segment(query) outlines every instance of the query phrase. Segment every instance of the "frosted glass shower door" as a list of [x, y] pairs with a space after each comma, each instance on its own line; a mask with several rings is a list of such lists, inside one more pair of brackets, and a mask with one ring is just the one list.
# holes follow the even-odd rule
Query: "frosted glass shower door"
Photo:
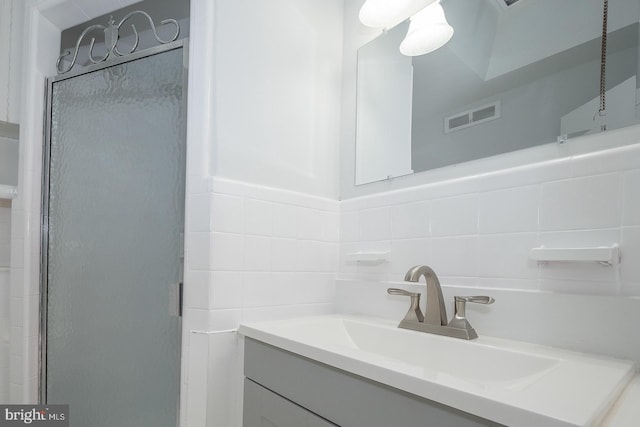
[[44, 371], [47, 404], [70, 404], [71, 427], [173, 427], [177, 425], [181, 319], [169, 309], [175, 302], [175, 289], [182, 276], [182, 239], [184, 219], [185, 155], [185, 114], [183, 48], [176, 48], [69, 78], [53, 80], [50, 84], [50, 136], [45, 155], [49, 159], [48, 186], [44, 223], [49, 228], [44, 247], [44, 297], [46, 301]]

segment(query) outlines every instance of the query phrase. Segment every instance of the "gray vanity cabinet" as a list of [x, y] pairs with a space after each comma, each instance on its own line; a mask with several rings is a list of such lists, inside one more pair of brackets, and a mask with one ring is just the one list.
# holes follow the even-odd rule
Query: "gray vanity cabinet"
[[244, 406], [243, 423], [244, 427], [335, 427], [335, 424], [330, 423], [310, 412], [286, 399], [248, 379], [245, 379], [244, 390]]
[[352, 427], [457, 427], [499, 426], [499, 424], [355, 375], [247, 337], [245, 342], [244, 427], [327, 427], [331, 426]]

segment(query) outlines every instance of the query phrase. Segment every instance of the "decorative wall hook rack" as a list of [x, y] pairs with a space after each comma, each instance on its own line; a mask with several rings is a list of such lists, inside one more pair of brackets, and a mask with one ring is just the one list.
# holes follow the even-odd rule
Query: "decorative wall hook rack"
[[104, 34], [104, 41], [106, 52], [103, 57], [96, 57], [93, 52], [96, 39], [92, 36], [88, 52], [88, 58], [91, 63], [96, 64], [103, 62], [114, 56], [124, 56], [133, 53], [137, 48], [139, 44], [139, 34], [134, 24], [131, 24], [134, 34], [135, 40], [132, 47], [129, 51], [124, 53], [119, 50], [117, 45], [120, 38], [120, 29], [125, 22], [134, 15], [141, 15], [147, 18], [156, 41], [160, 44], [164, 44], [172, 42], [176, 40], [180, 32], [180, 27], [178, 23], [175, 19], [167, 19], [160, 22], [160, 25], [172, 24], [176, 27], [176, 31], [172, 38], [168, 40], [164, 40], [159, 37], [153, 20], [149, 14], [140, 10], [131, 12], [126, 15], [116, 24], [111, 16], [107, 26], [98, 24], [87, 27], [81, 34], [76, 43], [74, 52], [69, 65], [65, 68], [61, 61], [73, 53], [70, 49], [64, 52], [57, 58], [56, 67], [59, 74], [63, 74], [68, 72], [73, 68], [76, 63], [80, 46], [84, 38], [90, 33], [102, 30]]

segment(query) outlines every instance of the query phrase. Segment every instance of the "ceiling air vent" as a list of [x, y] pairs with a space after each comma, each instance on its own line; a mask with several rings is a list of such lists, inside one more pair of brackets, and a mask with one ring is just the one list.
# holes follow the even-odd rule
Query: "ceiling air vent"
[[464, 129], [469, 127], [500, 118], [500, 104], [498, 100], [497, 102], [471, 110], [451, 116], [445, 118], [444, 123], [444, 132], [449, 133], [453, 131]]

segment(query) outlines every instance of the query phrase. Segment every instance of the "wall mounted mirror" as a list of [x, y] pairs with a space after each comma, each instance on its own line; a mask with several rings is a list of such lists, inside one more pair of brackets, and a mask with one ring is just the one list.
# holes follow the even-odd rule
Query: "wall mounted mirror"
[[[400, 24], [358, 50], [356, 156], [356, 185], [444, 167], [588, 134], [624, 127], [640, 123], [640, 83], [638, 79], [640, 0], [608, 0], [606, 68], [601, 70], [603, 18], [604, 5], [602, 0], [441, 0], [447, 19], [456, 32], [446, 46], [430, 54], [414, 57], [403, 56], [397, 48], [407, 32], [408, 22]], [[604, 78], [605, 97], [601, 96], [601, 78]], [[604, 113], [600, 113], [602, 100], [606, 102]]]

